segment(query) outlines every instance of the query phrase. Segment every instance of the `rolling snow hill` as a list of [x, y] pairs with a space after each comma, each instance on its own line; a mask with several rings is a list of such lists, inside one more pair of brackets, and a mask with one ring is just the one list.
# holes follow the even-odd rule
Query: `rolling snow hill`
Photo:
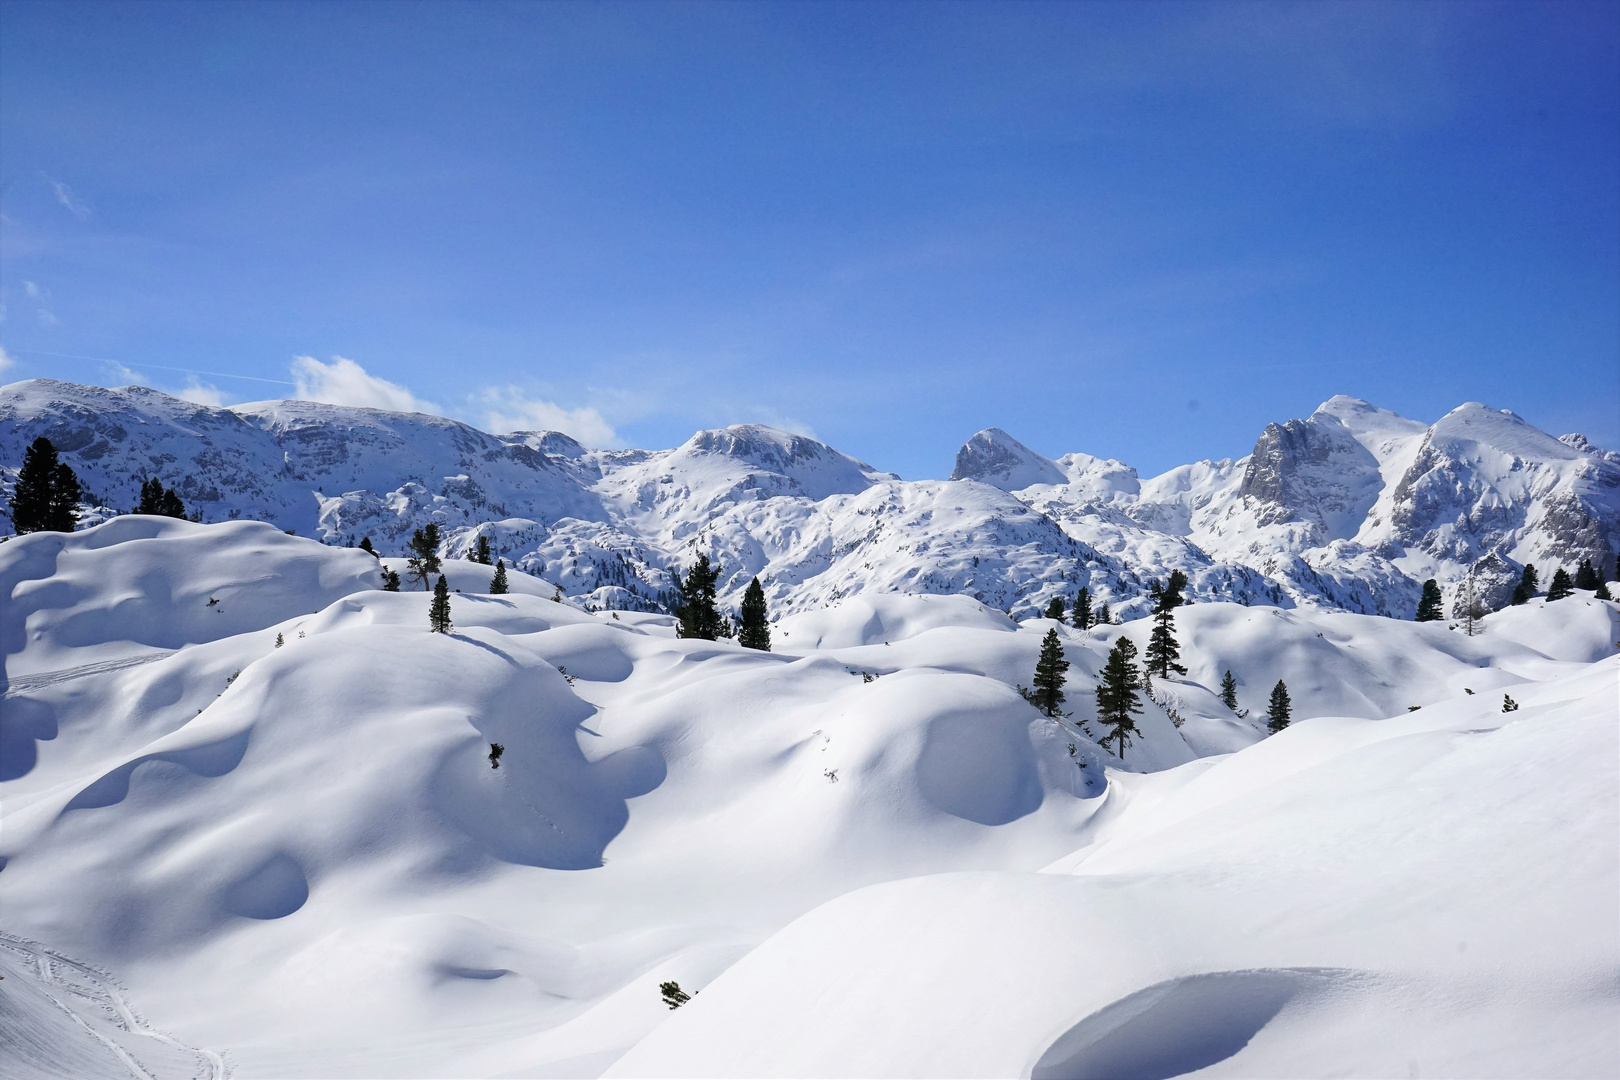
[[1436, 576], [1455, 605], [1467, 577], [1487, 606], [1500, 607], [1525, 562], [1572, 568], [1585, 557], [1611, 571], [1620, 548], [1620, 454], [1595, 448], [1579, 435], [1552, 438], [1512, 414], [1468, 403], [1427, 426], [1353, 399], [1336, 396], [1307, 418], [1268, 426], [1246, 459], [1197, 462], [1145, 480], [1126, 464], [1077, 453], [1046, 459], [997, 428], [977, 433], [961, 448], [951, 480], [903, 481], [811, 439], [752, 425], [700, 432], [672, 451], [589, 450], [556, 431], [493, 435], [438, 417], [288, 401], [221, 409], [191, 404], [141, 387], [115, 390], [36, 379], [0, 388], [0, 484], [9, 484], [26, 443], [42, 433], [53, 440], [96, 498], [89, 523], [133, 506], [141, 481], [155, 475], [208, 520], [263, 520], [340, 547], [368, 536], [385, 554], [398, 554], [414, 528], [438, 521], [448, 555], [464, 554], [483, 533], [499, 555], [593, 607], [664, 612], [672, 599], [672, 572], [706, 551], [723, 565], [722, 596], [734, 608], [750, 578], [760, 575], [775, 614], [793, 614], [868, 593], [965, 594], [1021, 618], [1040, 612], [1054, 595], [1069, 598], [1083, 585], [1127, 615], [1141, 612], [1150, 581], [1181, 569], [1197, 601], [1318, 607], [1410, 618], [1423, 579]]
[[[1094, 675], [1117, 636], [1145, 637], [1146, 622], [1059, 632], [1071, 665], [1067, 719], [1046, 719], [1020, 696], [1051, 620], [1016, 621], [968, 596], [873, 589], [779, 619], [770, 653], [675, 637], [666, 614], [588, 610], [518, 572], [508, 595], [487, 596], [488, 567], [450, 559], [453, 634], [428, 633], [424, 592], [385, 593], [374, 558], [247, 520], [208, 525], [123, 515], [72, 534], [35, 533], [0, 544], [0, 766], [0, 1070], [9, 1076], [152, 1076], [1037, 1075], [1173, 1075], [1207, 1065], [1237, 1075], [1612, 1075], [1620, 1066], [1616, 738], [1620, 607], [1583, 593], [1492, 613], [1479, 634], [1323, 608], [1197, 603], [1176, 613], [1188, 676], [1159, 682], [1123, 761], [1090, 738]], [[792, 482], [869, 485], [828, 499], [888, 498], [896, 483], [822, 457]], [[1279, 677], [1293, 690], [1296, 726], [1266, 738], [1261, 705]], [[664, 979], [700, 993], [674, 1014], [658, 998]], [[1240, 713], [1220, 705], [1213, 689], [1228, 668], [1239, 682]]]

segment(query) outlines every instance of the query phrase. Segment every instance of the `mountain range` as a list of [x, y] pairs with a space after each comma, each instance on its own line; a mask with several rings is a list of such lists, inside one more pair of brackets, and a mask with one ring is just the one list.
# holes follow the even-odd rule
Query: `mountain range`
[[1584, 558], [1609, 571], [1620, 548], [1620, 456], [1572, 433], [1556, 439], [1509, 411], [1469, 402], [1427, 425], [1354, 398], [1335, 396], [1306, 418], [1268, 424], [1246, 458], [1197, 461], [1144, 480], [1130, 465], [1078, 452], [1048, 459], [996, 427], [980, 431], [962, 445], [949, 480], [902, 480], [813, 439], [754, 424], [700, 431], [674, 450], [588, 449], [561, 432], [488, 433], [447, 418], [290, 400], [211, 408], [137, 386], [115, 390], [39, 378], [0, 387], [0, 484], [9, 489], [28, 442], [47, 435], [90, 493], [86, 525], [128, 511], [148, 477], [172, 486], [203, 520], [262, 520], [339, 547], [367, 538], [384, 554], [400, 554], [414, 529], [437, 521], [447, 555], [465, 554], [484, 534], [496, 554], [596, 609], [662, 611], [673, 601], [674, 574], [704, 552], [721, 565], [720, 597], [734, 608], [751, 577], [760, 576], [775, 617], [811, 610], [860, 593], [965, 594], [1021, 618], [1084, 586], [1127, 618], [1145, 608], [1150, 582], [1182, 569], [1194, 600], [1319, 607], [1409, 618], [1425, 578], [1438, 579], [1454, 612], [1468, 589], [1490, 609], [1503, 606], [1524, 565], [1573, 567]]

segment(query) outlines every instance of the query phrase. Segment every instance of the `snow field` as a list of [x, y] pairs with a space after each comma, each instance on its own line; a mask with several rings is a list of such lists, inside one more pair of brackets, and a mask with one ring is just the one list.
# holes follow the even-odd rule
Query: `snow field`
[[[1123, 766], [1072, 723], [1042, 719], [1013, 689], [1028, 682], [1047, 619], [1018, 624], [966, 597], [870, 595], [782, 620], [771, 655], [674, 637], [668, 616], [583, 612], [517, 571], [508, 596], [484, 596], [491, 568], [447, 559], [455, 633], [428, 634], [426, 592], [382, 593], [375, 559], [249, 523], [203, 526], [131, 516], [66, 537], [38, 534], [0, 545], [8, 687], [3, 707], [0, 900], [10, 931], [118, 972], [153, 1024], [185, 1044], [223, 1051], [239, 1076], [596, 1075], [653, 1032], [617, 1069], [919, 1075], [976, 1034], [981, 1047], [955, 1074], [1027, 1072], [1060, 1034], [1097, 1010], [1170, 979], [1172, 1004], [1210, 997], [1203, 974], [1318, 965], [1373, 975], [1240, 975], [1249, 1023], [1282, 995], [1281, 1019], [1339, 986], [1453, 986], [1450, 969], [1421, 963], [1410, 973], [1369, 944], [1374, 913], [1423, 882], [1433, 903], [1394, 921], [1415, 956], [1448, 904], [1487, 941], [1513, 933], [1492, 911], [1525, 912], [1525, 893], [1572, 859], [1594, 821], [1566, 821], [1564, 797], [1601, 816], [1615, 803], [1591, 709], [1612, 708], [1616, 609], [1583, 597], [1493, 614], [1480, 637], [1370, 617], [1209, 604], [1177, 612], [1189, 678], [1163, 684], [1185, 723], [1150, 705]], [[914, 1018], [912, 938], [944, 963], [992, 968], [986, 984], [1045, 1024], [959, 1020], [956, 1044]], [[849, 904], [853, 927], [806, 938], [828, 959], [805, 969], [805, 993], [864, 1002], [866, 1021], [798, 1002], [769, 957]], [[1261, 741], [1263, 718], [1233, 716], [1210, 692], [1229, 665], [1250, 705], [1284, 677], [1306, 723], [1230, 757], [1208, 758]], [[1571, 961], [1556, 949], [1521, 960], [1530, 985], [1572, 1005], [1561, 1029], [1576, 1041], [1604, 1004], [1571, 981]], [[1090, 681], [1114, 636], [1147, 634], [1138, 623], [1083, 632], [1064, 627], [1074, 722], [1091, 717]], [[1496, 835], [1522, 868], [1492, 894], [1442, 851], [1462, 828], [1457, 859], [1484, 846], [1498, 803], [1525, 817]], [[1591, 854], [1553, 895], [1602, 893], [1610, 867]], [[1256, 1031], [1309, 1059], [1332, 1048], [1267, 1017]], [[1468, 970], [1468, 984], [1508, 1018], [1520, 1007], [1498, 978]], [[718, 1023], [735, 1057], [705, 1057], [679, 1032]], [[951, 881], [973, 882], [985, 914], [951, 918]], [[1115, 917], [1073, 914], [1106, 901], [1133, 912], [1103, 945], [1090, 936]], [[675, 1014], [657, 1000], [664, 978], [705, 993]], [[896, 889], [916, 928], [858, 905]], [[1027, 956], [974, 921], [1028, 925]], [[804, 1024], [767, 1069], [769, 1037], [803, 1008]], [[1040, 966], [1070, 962], [1085, 953], [1085, 992]], [[1304, 912], [1325, 897], [1346, 912], [1347, 928]], [[1560, 903], [1558, 923], [1585, 934], [1590, 913]], [[728, 1002], [733, 981], [778, 1028]], [[1238, 947], [1275, 927], [1288, 948]], [[967, 1006], [979, 991], [929, 968]], [[1381, 1018], [1392, 1000], [1369, 991], [1354, 999]], [[1333, 877], [1337, 849], [1367, 882]], [[1457, 882], [1428, 884], [1431, 861]], [[1500, 714], [1503, 686], [1524, 708]], [[1276, 876], [1297, 862], [1301, 885]]]

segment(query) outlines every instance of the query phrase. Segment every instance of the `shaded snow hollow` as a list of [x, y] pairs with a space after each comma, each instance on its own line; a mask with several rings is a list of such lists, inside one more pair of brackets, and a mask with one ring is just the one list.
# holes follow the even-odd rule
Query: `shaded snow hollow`
[[[1019, 696], [1050, 621], [1017, 622], [964, 596], [868, 595], [780, 621], [772, 654], [674, 637], [668, 616], [584, 612], [518, 572], [510, 595], [484, 595], [489, 568], [450, 560], [454, 634], [428, 634], [425, 592], [383, 593], [377, 561], [249, 522], [210, 526], [131, 516], [70, 535], [36, 534], [0, 544], [5, 693], [0, 713], [1, 1072], [31, 1078], [69, 1061], [75, 1074], [256, 1076], [733, 1075], [1169, 1076], [1204, 1067], [1213, 1075], [1613, 1075], [1620, 1065], [1617, 1013], [1617, 609], [1586, 594], [1490, 615], [1480, 636], [1371, 616], [1208, 603], [1177, 612], [1189, 675], [1157, 686], [1166, 708], [1149, 706], [1123, 763], [1087, 737], [1094, 675], [1118, 635], [1145, 642], [1146, 623], [1060, 633], [1070, 662], [1070, 720], [1043, 719]], [[1287, 679], [1300, 723], [1268, 739], [1259, 712], [1275, 680]], [[1212, 693], [1229, 668], [1249, 715], [1233, 714]], [[656, 993], [665, 978], [701, 994], [672, 1014]]]

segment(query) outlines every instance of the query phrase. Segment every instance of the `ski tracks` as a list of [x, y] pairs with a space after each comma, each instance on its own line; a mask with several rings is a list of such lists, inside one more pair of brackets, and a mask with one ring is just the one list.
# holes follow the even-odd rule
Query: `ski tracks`
[[[191, 1046], [151, 1027], [140, 1017], [111, 976], [32, 941], [0, 931], [0, 947], [20, 959], [37, 979], [43, 993], [75, 1023], [109, 1050], [126, 1066], [134, 1080], [167, 1080], [189, 1066], [192, 1080], [228, 1080], [229, 1069], [221, 1053]], [[140, 1056], [161, 1060], [166, 1067], [155, 1070], [142, 1062]]]

